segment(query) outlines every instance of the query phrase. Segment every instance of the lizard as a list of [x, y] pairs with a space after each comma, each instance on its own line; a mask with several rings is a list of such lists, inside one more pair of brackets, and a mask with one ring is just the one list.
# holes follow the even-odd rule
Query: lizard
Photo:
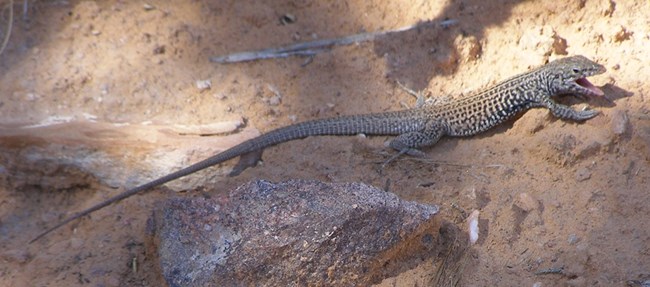
[[568, 106], [556, 102], [553, 98], [560, 95], [573, 94], [583, 96], [604, 96], [604, 92], [588, 81], [587, 77], [604, 73], [605, 67], [583, 56], [578, 55], [559, 59], [503, 81], [491, 87], [438, 104], [422, 105], [409, 109], [376, 113], [342, 116], [301, 122], [276, 129], [252, 138], [201, 161], [151, 181], [127, 190], [89, 208], [74, 214], [36, 236], [31, 243], [66, 224], [133, 195], [240, 156], [240, 161], [230, 175], [236, 175], [251, 164], [251, 158], [255, 164], [260, 159], [264, 149], [288, 141], [314, 136], [334, 135], [338, 136], [359, 134], [396, 136], [388, 145], [398, 152], [394, 157], [404, 154], [415, 156], [423, 156], [420, 148], [432, 146], [443, 136], [456, 137], [472, 136], [484, 132], [529, 109], [542, 107], [547, 109], [557, 118], [575, 121], [583, 121], [595, 117], [600, 112], [592, 109], [575, 110]]

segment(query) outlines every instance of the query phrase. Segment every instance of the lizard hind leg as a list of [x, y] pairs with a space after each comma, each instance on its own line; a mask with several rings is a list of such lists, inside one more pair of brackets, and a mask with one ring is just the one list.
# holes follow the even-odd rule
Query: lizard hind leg
[[395, 159], [404, 154], [417, 157], [424, 157], [426, 154], [417, 148], [431, 146], [438, 142], [441, 137], [445, 134], [442, 126], [438, 124], [432, 124], [421, 131], [409, 132], [401, 134], [391, 141], [389, 146], [399, 152], [387, 160], [383, 165], [384, 166]]
[[256, 166], [258, 162], [262, 160], [263, 149], [260, 149], [241, 155], [237, 163], [229, 174], [229, 176], [237, 176], [247, 168]]

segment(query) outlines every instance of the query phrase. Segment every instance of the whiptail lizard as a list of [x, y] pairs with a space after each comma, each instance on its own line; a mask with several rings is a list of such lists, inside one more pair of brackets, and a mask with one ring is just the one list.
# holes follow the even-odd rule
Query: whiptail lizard
[[209, 158], [177, 171], [131, 189], [71, 216], [37, 236], [30, 243], [35, 241], [56, 229], [74, 220], [140, 192], [193, 173], [236, 157], [241, 157], [240, 163], [247, 159], [260, 159], [263, 149], [281, 143], [310, 136], [331, 135], [354, 135], [358, 134], [377, 135], [396, 135], [389, 145], [401, 154], [420, 155], [419, 148], [433, 145], [443, 136], [471, 136], [487, 130], [530, 108], [546, 107], [558, 118], [578, 121], [590, 119], [599, 113], [594, 110], [577, 111], [567, 106], [556, 103], [551, 97], [564, 94], [576, 94], [592, 96], [604, 96], [603, 92], [588, 81], [586, 77], [606, 72], [604, 67], [582, 56], [574, 56], [556, 60], [538, 68], [506, 80], [490, 88], [458, 98], [442, 104], [430, 105], [399, 111], [360, 115], [343, 116], [334, 118], [314, 120], [282, 127], [241, 143]]

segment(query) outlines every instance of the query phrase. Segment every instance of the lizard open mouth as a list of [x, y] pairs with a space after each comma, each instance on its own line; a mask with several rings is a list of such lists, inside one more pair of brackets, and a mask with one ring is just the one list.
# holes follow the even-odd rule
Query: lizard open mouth
[[593, 94], [599, 96], [604, 96], [604, 92], [602, 90], [595, 86], [585, 78], [580, 78], [575, 81], [580, 87], [581, 87], [586, 89], [592, 93]]

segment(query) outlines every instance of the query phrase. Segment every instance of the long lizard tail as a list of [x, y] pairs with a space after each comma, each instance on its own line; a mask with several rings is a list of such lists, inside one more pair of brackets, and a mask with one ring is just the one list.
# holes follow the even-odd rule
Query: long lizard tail
[[415, 116], [416, 110], [399, 111], [373, 114], [345, 116], [333, 118], [308, 121], [280, 128], [274, 130], [243, 142], [233, 147], [211, 157], [169, 174], [126, 191], [75, 214], [41, 233], [29, 242], [30, 244], [62, 226], [79, 218], [136, 194], [149, 189], [196, 172], [236, 157], [256, 152], [260, 152], [265, 148], [285, 142], [310, 136], [331, 135], [354, 135], [362, 133], [370, 135], [398, 135], [403, 133], [420, 129], [426, 124], [424, 118]]

